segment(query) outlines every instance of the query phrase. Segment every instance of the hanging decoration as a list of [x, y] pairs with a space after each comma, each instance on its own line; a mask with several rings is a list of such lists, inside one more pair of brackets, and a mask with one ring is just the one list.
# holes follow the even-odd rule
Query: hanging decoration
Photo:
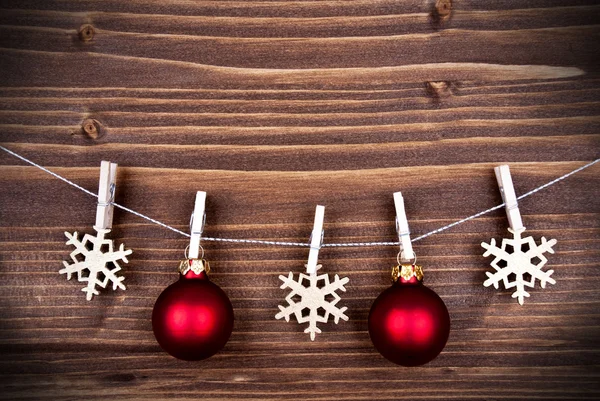
[[393, 285], [378, 296], [371, 307], [368, 319], [368, 329], [371, 340], [379, 353], [392, 362], [406, 367], [422, 365], [431, 361], [443, 350], [448, 339], [450, 330], [450, 319], [448, 311], [442, 299], [432, 290], [422, 284], [423, 274], [422, 267], [416, 264], [416, 256], [412, 248], [403, 198], [401, 192], [395, 192], [394, 197], [397, 215], [396, 220], [400, 243], [400, 251], [397, 258], [398, 264], [392, 271]]
[[[295, 316], [298, 323], [309, 323], [308, 327], [303, 331], [310, 334], [310, 338], [313, 342], [317, 333], [321, 333], [321, 329], [317, 328], [317, 323], [327, 323], [330, 315], [334, 317], [334, 323], [338, 324], [340, 318], [347, 321], [349, 317], [344, 314], [348, 307], [337, 308], [337, 304], [341, 299], [335, 291], [339, 290], [346, 291], [344, 285], [350, 280], [346, 277], [340, 279], [337, 273], [331, 283], [328, 274], [317, 275], [316, 272], [323, 267], [317, 264], [319, 251], [322, 245], [323, 237], [324, 206], [319, 205], [316, 207], [315, 222], [311, 237], [311, 245], [308, 262], [305, 266], [307, 270], [307, 275], [300, 273], [298, 281], [294, 280], [293, 272], [289, 272], [288, 277], [282, 275], [278, 276], [283, 282], [281, 289], [291, 288], [291, 291], [286, 298], [288, 306], [279, 305], [280, 312], [276, 314], [275, 319], [285, 318], [288, 323], [291, 315]], [[301, 297], [299, 302], [293, 301], [296, 296]], [[308, 287], [303, 284], [304, 280], [308, 280]], [[326, 296], [331, 296], [333, 300], [327, 301]], [[319, 286], [320, 281], [325, 284]]]
[[167, 353], [179, 359], [190, 361], [206, 359], [221, 350], [230, 338], [233, 328], [234, 318], [232, 304], [223, 290], [209, 280], [208, 275], [210, 271], [209, 264], [204, 258], [204, 251], [200, 245], [200, 240], [204, 225], [206, 192], [198, 191], [196, 197], [194, 212], [191, 219], [191, 235], [189, 252], [179, 265], [179, 280], [169, 286], [160, 294], [153, 308], [152, 319], [153, 332], [158, 343]]
[[[88, 300], [99, 293], [96, 286], [104, 288], [111, 282], [114, 290], [118, 288], [125, 290], [119, 262], [128, 263], [127, 256], [133, 252], [121, 244], [117, 251], [106, 235], [111, 231], [114, 206], [182, 235], [190, 237], [189, 255], [179, 265], [180, 279], [164, 290], [155, 303], [152, 316], [153, 331], [160, 346], [172, 356], [186, 360], [199, 360], [210, 357], [225, 346], [233, 330], [233, 309], [229, 299], [222, 289], [208, 280], [209, 264], [200, 254], [200, 241], [204, 223], [204, 205], [206, 193], [198, 191], [189, 234], [114, 202], [117, 164], [102, 161], [99, 192], [96, 194], [0, 145], [0, 149], [98, 199], [95, 229], [96, 235], [85, 234], [80, 241], [77, 233], [66, 232], [67, 244], [76, 247], [70, 256], [72, 263], [63, 262], [64, 268], [58, 271], [69, 279], [76, 273], [79, 281], [88, 283], [82, 290]], [[323, 244], [323, 229], [324, 207], [318, 205], [311, 244], [292, 242], [202, 237], [203, 240], [283, 246], [310, 247], [307, 274], [300, 274], [297, 282], [292, 272], [279, 278], [283, 281], [282, 289], [291, 288], [286, 300], [289, 306], [280, 306], [276, 318], [288, 321], [293, 314], [299, 323], [310, 323], [305, 330], [313, 341], [317, 333], [322, 333], [316, 323], [327, 323], [331, 315], [337, 325], [339, 319], [348, 320], [345, 307], [338, 308], [338, 290], [344, 291], [349, 279], [335, 275], [333, 283], [327, 274], [316, 275], [321, 266], [316, 264], [320, 247], [386, 246], [399, 244], [398, 265], [392, 269], [393, 286], [381, 293], [372, 305], [368, 319], [368, 329], [375, 348], [390, 361], [405, 366], [422, 365], [434, 359], [443, 349], [449, 337], [450, 319], [446, 305], [435, 292], [423, 285], [423, 269], [417, 265], [411, 243], [402, 195], [398, 191], [394, 195], [399, 242], [364, 242]], [[533, 288], [537, 279], [543, 289], [547, 283], [554, 284], [553, 270], [543, 271], [547, 260], [544, 253], [554, 253], [555, 239], [547, 240], [542, 236], [539, 246], [531, 236], [525, 237], [517, 201], [559, 182], [580, 171], [600, 162], [596, 159], [516, 198], [508, 166], [499, 166], [495, 170], [504, 203], [428, 232], [412, 240], [417, 241], [504, 207], [507, 211], [512, 238], [504, 238], [499, 248], [494, 238], [481, 244], [485, 250], [484, 256], [494, 255], [491, 265], [496, 273], [488, 273], [484, 285], [498, 287], [501, 281], [507, 289], [516, 288], [512, 295], [522, 305], [525, 298], [530, 296], [525, 287]]]
[[533, 288], [536, 279], [540, 281], [541, 288], [545, 288], [546, 283], [555, 284], [555, 280], [551, 278], [553, 270], [543, 271], [542, 269], [548, 261], [544, 253], [554, 253], [553, 246], [557, 243], [556, 239], [547, 240], [542, 236], [539, 247], [531, 236], [523, 238], [522, 235], [525, 230], [518, 207], [518, 203], [508, 165], [503, 165], [495, 168], [495, 172], [506, 210], [510, 227], [508, 231], [513, 235], [512, 239], [502, 238], [501, 247], [497, 247], [495, 239], [491, 239], [490, 243], [481, 242], [481, 246], [486, 250], [483, 256], [495, 256], [490, 265], [495, 269], [495, 273], [486, 272], [488, 279], [482, 284], [486, 287], [493, 285], [497, 290], [501, 281], [506, 289], [516, 288], [511, 297], [518, 299], [519, 304], [524, 305], [524, 298], [530, 296], [525, 287]]
[[125, 291], [126, 287], [123, 283], [124, 277], [116, 275], [121, 269], [119, 261], [128, 263], [127, 255], [131, 254], [132, 250], [124, 248], [124, 244], [120, 245], [119, 249], [115, 252], [113, 241], [104, 237], [111, 231], [113, 215], [113, 203], [116, 186], [116, 176], [117, 164], [106, 161], [102, 161], [101, 165], [97, 208], [96, 217], [96, 222], [93, 228], [97, 232], [96, 237], [86, 233], [80, 241], [76, 231], [72, 234], [68, 232], [64, 233], [68, 240], [65, 245], [72, 245], [76, 248], [70, 255], [72, 263], [63, 262], [64, 268], [58, 272], [67, 275], [67, 280], [70, 280], [73, 274], [77, 274], [78, 281], [88, 283], [81, 290], [86, 293], [86, 300], [91, 301], [94, 295], [99, 295], [96, 285], [105, 289], [109, 282], [113, 284], [113, 290], [121, 289]]
[[[292, 290], [286, 298], [288, 306], [279, 305], [280, 312], [274, 316], [278, 319], [284, 318], [288, 323], [291, 315], [295, 316], [298, 323], [300, 324], [308, 322], [309, 326], [303, 332], [309, 333], [311, 340], [315, 340], [316, 333], [323, 332], [317, 327], [317, 323], [327, 323], [330, 315], [334, 317], [334, 323], [338, 324], [340, 318], [348, 322], [348, 317], [344, 313], [348, 307], [337, 308], [336, 304], [342, 299], [336, 292], [338, 290], [346, 291], [344, 285], [350, 280], [346, 277], [341, 279], [336, 274], [333, 282], [330, 282], [328, 274], [316, 275], [317, 274], [307, 275], [300, 273], [298, 281], [294, 280], [292, 271], [288, 277], [281, 275], [279, 277], [283, 282], [281, 289], [289, 288]], [[301, 300], [298, 303], [293, 300], [295, 296], [300, 296]], [[331, 301], [326, 301], [326, 296], [333, 296]], [[317, 284], [323, 280], [324, 284], [321, 288]], [[323, 265], [317, 265], [315, 269], [320, 270]], [[304, 285], [303, 280], [308, 280], [308, 286]]]

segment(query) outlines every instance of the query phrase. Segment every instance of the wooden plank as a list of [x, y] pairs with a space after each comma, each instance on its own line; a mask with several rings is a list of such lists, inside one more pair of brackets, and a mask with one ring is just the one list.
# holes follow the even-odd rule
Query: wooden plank
[[[567, 66], [491, 64], [474, 62], [443, 62], [394, 66], [382, 65], [363, 67], [354, 65], [350, 68], [298, 68], [300, 64], [294, 63], [291, 69], [223, 67], [189, 62], [128, 56], [91, 53], [49, 52], [38, 50], [0, 49], [5, 73], [0, 79], [0, 84], [6, 86], [47, 86], [50, 79], [53, 86], [96, 87], [107, 86], [111, 87], [222, 88], [240, 89], [275, 88], [335, 89], [339, 88], [356, 89], [365, 87], [378, 88], [394, 87], [398, 82], [455, 81], [487, 81], [553, 79], [575, 77], [585, 74], [581, 68]], [[592, 73], [596, 73], [595, 66], [587, 62], [585, 66]], [[65, 73], [60, 75], [52, 74], [55, 69]], [[152, 75], [144, 74], [148, 69], [152, 69]], [[530, 45], [538, 48], [540, 43]], [[44, 64], [43, 70], [37, 67]], [[594, 60], [588, 57], [590, 63]]]
[[[271, 9], [272, 15], [262, 17], [242, 15], [175, 15], [172, 8], [164, 9], [159, 13], [101, 11], [73, 12], [45, 10], [4, 9], [0, 15], [0, 25], [58, 28], [71, 31], [83, 24], [91, 24], [103, 31], [217, 37], [260, 37], [264, 38], [327, 37], [387, 36], [416, 33], [430, 33], [436, 30], [431, 20], [430, 10], [425, 7], [412, 11], [401, 8], [406, 2], [394, 4], [394, 10], [381, 14], [313, 16], [300, 17], [291, 10], [293, 2], [275, 4]], [[597, 23], [600, 11], [599, 5], [540, 8], [525, 8], [529, 4], [522, 4], [523, 8], [494, 10], [465, 8], [470, 5], [463, 3], [455, 8], [451, 19], [444, 24], [444, 29], [489, 30], [508, 30], [593, 25]], [[313, 2], [310, 6], [314, 12], [320, 7], [318, 2]]]
[[[183, 145], [134, 145], [135, 155], [130, 155], [131, 145], [108, 144], [92, 147], [48, 145], [44, 144], [9, 144], [11, 148], [27, 156], [39, 152], [51, 152], [60, 159], [70, 158], [82, 165], [95, 165], [97, 160], [105, 160], [111, 156], [116, 160], [128, 159], [137, 166], [146, 167], [158, 166], [168, 168], [204, 169], [208, 167], [218, 169], [246, 170], [249, 162], [255, 165], [257, 171], [303, 171], [326, 170], [329, 163], [329, 157], [337, 156], [336, 169], [372, 169], [382, 166], [390, 168], [407, 165], [449, 165], [487, 162], [491, 160], [513, 162], [520, 160], [537, 161], [569, 159], [568, 152], [575, 152], [577, 156], [571, 159], [590, 160], [597, 154], [598, 136], [594, 135], [568, 136], [558, 136], [538, 138], [488, 138], [444, 140], [435, 142], [400, 143], [396, 142], [368, 146], [360, 144], [355, 145], [271, 146]], [[52, 166], [51, 161], [43, 156], [37, 161]], [[537, 153], [540, 147], [549, 149], [546, 154]], [[188, 160], [184, 167], [175, 156]], [[441, 153], [444, 148], [450, 153]]]
[[77, 38], [77, 31], [52, 28], [0, 26], [0, 48], [15, 48], [26, 51], [61, 52], [84, 56], [105, 56], [123, 59], [137, 58], [150, 63], [156, 63], [160, 60], [169, 60], [169, 64], [177, 63], [236, 68], [267, 69], [330, 69], [342, 67], [349, 68], [375, 68], [387, 66], [413, 66], [425, 59], [431, 64], [453, 63], [456, 59], [455, 55], [468, 43], [479, 51], [461, 53], [462, 63], [502, 65], [557, 65], [555, 60], [561, 60], [561, 65], [574, 65], [596, 70], [597, 54], [592, 50], [600, 38], [596, 26], [588, 26], [527, 29], [508, 31], [477, 31], [458, 29], [448, 29], [434, 33], [363, 37], [291, 38], [237, 38], [137, 33], [123, 33], [96, 29], [93, 42], [81, 44]]

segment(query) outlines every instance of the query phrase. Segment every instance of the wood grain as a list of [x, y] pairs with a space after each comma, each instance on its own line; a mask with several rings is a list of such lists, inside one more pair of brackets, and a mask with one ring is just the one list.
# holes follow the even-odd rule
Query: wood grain
[[[585, 0], [504, 0], [500, 2], [454, 1], [449, 19], [435, 19], [435, 1], [282, 1], [17, 0], [0, 4], [0, 143], [95, 192], [101, 159], [119, 163], [117, 202], [185, 231], [197, 189], [208, 191], [206, 236], [307, 242], [316, 204], [326, 204], [325, 243], [396, 240], [392, 192], [403, 191], [413, 235], [422, 234], [501, 203], [492, 167], [509, 162], [518, 195], [600, 157], [599, 4]], [[517, 304], [508, 291], [482, 287], [489, 261], [482, 257], [481, 242], [506, 235], [507, 221], [501, 210], [414, 243], [428, 283], [446, 302], [452, 319], [452, 333], [443, 354], [426, 366], [407, 369], [390, 364], [374, 350], [367, 334], [367, 317], [372, 302], [389, 284], [389, 273], [398, 251], [392, 247], [323, 248], [319, 258], [328, 272], [345, 274], [351, 279], [342, 299], [351, 321], [328, 325], [312, 343], [299, 325], [273, 319], [284, 296], [277, 275], [302, 270], [308, 253], [306, 248], [203, 242], [214, 272], [211, 277], [231, 297], [236, 318], [233, 335], [223, 351], [205, 361], [193, 364], [176, 360], [161, 351], [152, 334], [150, 316], [156, 296], [177, 278], [176, 267], [188, 240], [117, 209], [112, 237], [134, 251], [125, 270], [127, 292], [106, 291], [88, 303], [76, 284], [57, 274], [68, 254], [63, 231], [89, 232], [94, 221], [95, 199], [2, 152], [0, 168], [0, 400], [186, 400], [190, 399], [331, 400], [600, 400], [600, 248], [600, 167], [594, 166], [520, 202], [525, 225], [534, 237], [557, 238], [556, 253], [548, 258], [557, 284], [533, 291], [523, 307]]]

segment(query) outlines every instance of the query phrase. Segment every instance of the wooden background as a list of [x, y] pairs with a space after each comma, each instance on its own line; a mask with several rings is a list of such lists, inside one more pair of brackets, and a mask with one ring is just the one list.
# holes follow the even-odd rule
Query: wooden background
[[[117, 202], [186, 231], [196, 190], [208, 191], [206, 236], [308, 241], [316, 204], [326, 204], [325, 242], [395, 240], [393, 191], [404, 191], [412, 232], [417, 235], [501, 203], [492, 167], [510, 162], [517, 193], [523, 193], [600, 156], [599, 4], [584, 0], [453, 1], [450, 8], [425, 0], [267, 1], [65, 0], [0, 1], [0, 143], [95, 192], [101, 159], [120, 163]], [[222, 353], [193, 364], [176, 360], [161, 351], [152, 334], [150, 317], [155, 298], [177, 278], [176, 268], [188, 240], [130, 214], [116, 211], [113, 239], [135, 250], [125, 270], [127, 292], [107, 290], [87, 303], [80, 284], [57, 274], [72, 249], [66, 246], [63, 231], [91, 232], [95, 211], [95, 199], [2, 152], [0, 162], [0, 400], [181, 400], [185, 399], [420, 400], [579, 400], [600, 398], [600, 280], [598, 240], [600, 236], [599, 165], [524, 200], [520, 206], [529, 233], [559, 240], [549, 263], [557, 285], [534, 289], [522, 307], [506, 291], [482, 287], [490, 259], [483, 258], [480, 242], [506, 236], [507, 219], [501, 210], [414, 244], [425, 270], [426, 282], [446, 302], [453, 322], [449, 342], [441, 355], [428, 365], [411, 369], [394, 366], [373, 350], [365, 322], [372, 302], [387, 286], [397, 250], [393, 247], [322, 249], [323, 270], [351, 278], [340, 304], [348, 306], [350, 321], [326, 325], [313, 343], [298, 324], [273, 319], [287, 292], [279, 288], [278, 274], [303, 271], [307, 249], [204, 243], [214, 271], [212, 278], [231, 298], [236, 316], [234, 333]]]

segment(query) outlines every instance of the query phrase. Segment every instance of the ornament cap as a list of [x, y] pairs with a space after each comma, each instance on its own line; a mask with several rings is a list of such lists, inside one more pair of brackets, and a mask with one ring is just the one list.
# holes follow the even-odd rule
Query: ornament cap
[[423, 271], [421, 266], [413, 264], [400, 264], [393, 267], [392, 272], [392, 278], [393, 282], [399, 282], [403, 284], [417, 284], [422, 282], [423, 278]]
[[204, 259], [185, 259], [180, 262], [179, 267], [179, 271], [182, 276], [187, 276], [188, 272], [192, 272], [196, 275], [200, 275], [203, 271], [207, 275], [210, 271], [210, 267], [208, 262]]

